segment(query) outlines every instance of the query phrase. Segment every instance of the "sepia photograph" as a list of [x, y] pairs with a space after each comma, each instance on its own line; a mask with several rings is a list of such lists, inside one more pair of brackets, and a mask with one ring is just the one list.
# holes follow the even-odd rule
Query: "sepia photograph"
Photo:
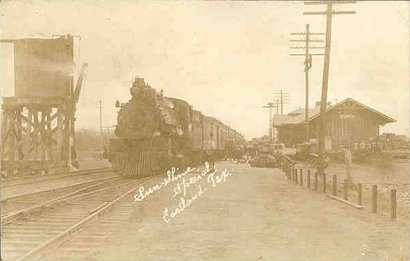
[[1, 216], [0, 261], [41, 260], [53, 261], [164, 260], [267, 260], [410, 261], [410, 183], [409, 140], [410, 5], [408, 1], [226, 0], [192, 1], [162, 0], [158, 1], [138, 0], [1, 0], [0, 5], [0, 150], [0, 210]]

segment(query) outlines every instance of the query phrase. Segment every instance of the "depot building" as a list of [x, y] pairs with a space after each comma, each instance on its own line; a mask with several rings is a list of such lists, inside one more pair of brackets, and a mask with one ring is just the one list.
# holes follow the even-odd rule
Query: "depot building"
[[[328, 105], [326, 112], [326, 135], [325, 139], [327, 148], [335, 148], [341, 145], [352, 145], [355, 143], [375, 141], [379, 140], [379, 127], [389, 123], [395, 122], [396, 120], [351, 98], [348, 98], [334, 105]], [[291, 147], [305, 141], [305, 109], [299, 109], [284, 115], [275, 115], [273, 119], [273, 126], [276, 131], [278, 143], [284, 143], [286, 147]], [[309, 131], [309, 139], [318, 139], [319, 135], [320, 113], [320, 102], [318, 102], [314, 108], [309, 109], [308, 115]]]

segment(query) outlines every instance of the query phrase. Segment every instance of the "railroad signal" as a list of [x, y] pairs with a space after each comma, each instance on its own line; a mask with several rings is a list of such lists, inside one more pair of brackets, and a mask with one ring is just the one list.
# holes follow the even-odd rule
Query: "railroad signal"
[[312, 66], [312, 55], [318, 56], [325, 55], [321, 53], [310, 54], [310, 50], [315, 49], [324, 49], [324, 46], [310, 46], [310, 42], [325, 42], [320, 39], [311, 39], [310, 36], [313, 35], [324, 35], [324, 33], [316, 33], [310, 32], [310, 28], [309, 24], [306, 24], [305, 32], [301, 33], [292, 33], [289, 35], [298, 35], [305, 36], [305, 39], [301, 40], [295, 40], [291, 39], [291, 42], [298, 41], [304, 41], [305, 46], [299, 47], [291, 46], [290, 49], [298, 50], [299, 49], [305, 49], [305, 54], [298, 53], [289, 55], [294, 56], [305, 56], [304, 62], [305, 84], [305, 138], [308, 143], [310, 137], [309, 130], [309, 123], [308, 119], [309, 109], [309, 71]]
[[302, 14], [307, 15], [326, 15], [326, 36], [325, 45], [323, 73], [322, 84], [320, 111], [319, 142], [318, 140], [319, 150], [319, 155], [320, 163], [318, 167], [318, 173], [323, 174], [324, 163], [325, 159], [325, 144], [324, 146], [325, 126], [326, 122], [325, 121], [326, 114], [327, 96], [328, 87], [329, 71], [330, 58], [331, 38], [331, 31], [332, 19], [333, 15], [342, 14], [355, 14], [355, 11], [337, 11], [333, 10], [333, 5], [340, 4], [349, 4], [357, 2], [355, 1], [305, 1], [304, 4], [307, 5], [326, 5], [326, 11], [305, 12]]

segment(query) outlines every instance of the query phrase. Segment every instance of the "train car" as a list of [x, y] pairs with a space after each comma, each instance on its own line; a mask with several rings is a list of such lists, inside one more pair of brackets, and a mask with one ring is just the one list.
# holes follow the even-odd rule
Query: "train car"
[[115, 171], [126, 177], [136, 177], [157, 174], [173, 167], [184, 169], [188, 166], [193, 166], [205, 161], [211, 161], [225, 157], [235, 142], [244, 140], [241, 135], [213, 117], [204, 116], [200, 111], [193, 110], [190, 104], [183, 100], [164, 96], [162, 90], [159, 92], [145, 83], [144, 79], [137, 77], [130, 90], [132, 98], [128, 103], [122, 104], [117, 116], [117, 126], [115, 132], [116, 138], [110, 140], [109, 149], [107, 155]]

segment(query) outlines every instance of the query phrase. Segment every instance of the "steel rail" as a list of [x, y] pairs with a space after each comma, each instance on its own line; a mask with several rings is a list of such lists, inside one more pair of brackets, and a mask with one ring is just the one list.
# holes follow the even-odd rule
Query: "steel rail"
[[[57, 190], [69, 188], [71, 187], [100, 181], [99, 183], [91, 185], [63, 195], [46, 201], [44, 204], [63, 199], [74, 195], [101, 185], [114, 181], [118, 180], [122, 177], [116, 176], [115, 177], [105, 178], [97, 180], [90, 181], [82, 183], [79, 183], [64, 187], [54, 188], [46, 191], [36, 192], [34, 193], [17, 196], [16, 198], [33, 196], [34, 195], [43, 193], [47, 192], [48, 193]], [[7, 216], [12, 215], [12, 213], [16, 213], [20, 211], [23, 211], [29, 208], [26, 208], [21, 210], [15, 211], [11, 211], [4, 213], [2, 213], [1, 218], [2, 216], [2, 221], [3, 223], [3, 218]], [[2, 199], [2, 204], [4, 204], [3, 200]]]
[[21, 210], [13, 212], [8, 215], [4, 216], [1, 221], [2, 225], [9, 224], [13, 221], [19, 218], [26, 217], [30, 214], [35, 213], [33, 212], [39, 211], [45, 208], [57, 206], [63, 204], [95, 194], [104, 191], [119, 187], [125, 184], [131, 183], [136, 181], [130, 181], [132, 182], [127, 182], [108, 187], [85, 193], [82, 194], [69, 197], [65, 197], [57, 200], [51, 200], [31, 207]]
[[[68, 177], [72, 177], [84, 175], [97, 173], [100, 172], [108, 172], [114, 170], [110, 167], [104, 167], [102, 168], [85, 169], [83, 170], [74, 171], [68, 172], [71, 174], [51, 174], [43, 176], [29, 177], [20, 178], [14, 179], [5, 179], [0, 181], [2, 189], [3, 188], [4, 188], [22, 185], [29, 184], [37, 183], [51, 180], [64, 178]], [[12, 184], [16, 182], [18, 183], [14, 184]], [[13, 183], [11, 184], [6, 184], [8, 183]], [[22, 183], [18, 182], [22, 181]]]
[[77, 186], [84, 185], [95, 182], [104, 181], [112, 179], [116, 179], [120, 177], [119, 176], [115, 176], [113, 177], [107, 177], [99, 179], [92, 180], [74, 183], [69, 185], [56, 187], [39, 191], [34, 191], [36, 192], [22, 194], [1, 198], [1, 204], [4, 204], [11, 200], [19, 199], [20, 198], [29, 197], [40, 194], [45, 193], [49, 193], [51, 192], [69, 188]]
[[124, 193], [107, 204], [102, 204], [98, 210], [94, 209], [92, 214], [82, 219], [60, 233], [41, 244], [28, 252], [17, 261], [27, 260], [29, 258], [38, 258], [43, 252], [46, 248], [50, 249], [55, 247], [68, 240], [77, 232], [81, 229], [87, 224], [97, 219], [102, 215], [110, 210], [117, 204], [122, 200], [140, 187], [140, 186], [146, 184], [158, 176], [154, 176], [142, 183], [140, 183], [136, 186]]

